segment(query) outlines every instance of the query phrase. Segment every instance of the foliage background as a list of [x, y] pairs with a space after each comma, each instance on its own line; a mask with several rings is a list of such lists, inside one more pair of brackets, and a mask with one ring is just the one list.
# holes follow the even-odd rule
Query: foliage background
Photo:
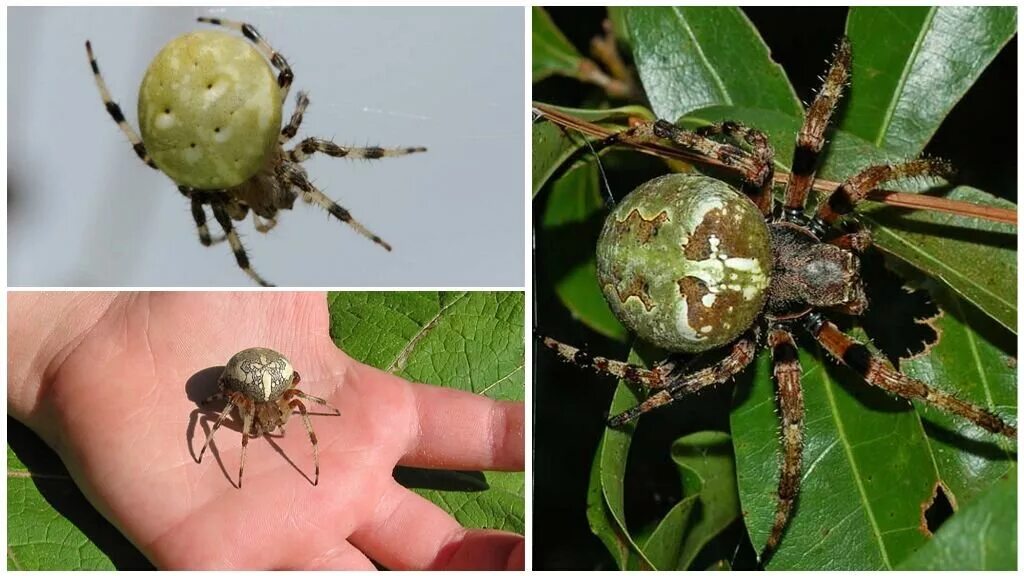
[[[598, 569], [629, 565], [629, 547], [594, 504], [602, 499], [593, 475], [605, 471], [594, 452], [608, 452], [603, 418], [612, 403], [630, 404], [621, 387], [614, 400], [611, 381], [562, 363], [542, 350], [536, 354], [535, 405], [535, 512], [534, 567], [540, 569]], [[621, 479], [627, 526], [637, 541], [658, 544], [647, 548], [649, 553], [674, 539], [664, 532], [675, 521], [674, 540], [679, 540], [691, 512], [685, 500], [695, 492], [684, 448], [705, 442], [701, 454], [715, 456], [714, 439], [693, 435], [730, 430], [730, 404], [751, 400], [733, 397], [733, 386], [726, 385], [678, 406], [646, 415], [625, 448], [629, 458]], [[628, 349], [622, 329], [595, 305], [568, 286], [588, 280], [573, 267], [589, 255], [603, 215], [594, 216], [594, 201], [576, 194], [577, 204], [564, 200], [584, 186], [600, 189], [602, 183], [591, 174], [561, 171], [542, 189], [533, 203], [536, 240], [535, 268], [538, 330], [567, 342], [585, 345], [591, 352], [622, 358]], [[952, 160], [962, 181], [1012, 201], [1016, 201], [1016, 144], [1012, 130], [1002, 132], [995, 124], [1016, 125], [1016, 78], [1016, 39], [1015, 35], [943, 122], [924, 152]], [[836, 42], [845, 29], [847, 9], [744, 9], [804, 103], [811, 100]], [[737, 518], [700, 550], [700, 556], [675, 567], [756, 566], [746, 526]], [[606, 108], [627, 102], [609, 99], [598, 87], [555, 75], [534, 83], [533, 100], [577, 108]], [[981, 333], [994, 355], [985, 362], [1015, 361], [1015, 336], [968, 307], [946, 317], [944, 331], [970, 337]], [[612, 152], [602, 155], [613, 195], [621, 196], [641, 182], [666, 170], [661, 162], [636, 154]], [[600, 31], [605, 9], [551, 8], [551, 20], [580, 53], [587, 55], [590, 39]], [[900, 315], [919, 303], [899, 297], [898, 283], [890, 277], [877, 283], [891, 288], [881, 300], [891, 300]], [[950, 520], [946, 533], [953, 534], [967, 512], [952, 517], [940, 498], [930, 525]], [[762, 362], [754, 391], [770, 394], [764, 400], [771, 420], [771, 387]], [[900, 411], [899, 405], [868, 393], [861, 399], [885, 412]], [[1015, 365], [992, 366], [994, 379], [1009, 374], [1007, 384], [1015, 391]], [[777, 483], [777, 465], [757, 477], [769, 495]], [[754, 441], [776, 443], [777, 427], [766, 427]], [[811, 386], [837, 385], [823, 372], [812, 374]], [[808, 406], [808, 439], [812, 439], [815, 406]], [[900, 329], [883, 323], [874, 325], [872, 335]], [[537, 71], [537, 16], [534, 12], [534, 67]], [[734, 389], [751, 389], [752, 374]], [[842, 517], [824, 517], [818, 524], [838, 523]], [[838, 387], [855, 391], [860, 384], [845, 382]], [[933, 545], [926, 558], [943, 558]], [[905, 342], [875, 342], [891, 349]], [[948, 373], [943, 375], [960, 382], [966, 375]], [[993, 458], [1007, 471], [1004, 457], [997, 454]], [[728, 40], [715, 46], [728, 55]], [[815, 365], [816, 359], [804, 356], [804, 365]], [[838, 561], [863, 562], [865, 558], [842, 558]], [[920, 557], [907, 566], [925, 566]], [[574, 316], [588, 317], [589, 328]], [[621, 24], [621, 10], [612, 17]], [[964, 449], [954, 443], [953, 454]]]

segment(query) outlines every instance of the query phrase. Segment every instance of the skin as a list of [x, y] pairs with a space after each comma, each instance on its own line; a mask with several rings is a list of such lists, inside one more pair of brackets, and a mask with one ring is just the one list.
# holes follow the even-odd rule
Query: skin
[[[34, 430], [58, 454], [90, 502], [161, 569], [374, 569], [370, 558], [391, 569], [523, 569], [523, 537], [505, 532], [464, 529], [444, 511], [396, 483], [391, 476], [395, 464], [428, 468], [522, 470], [524, 461], [523, 404], [495, 401], [471, 394], [408, 382], [355, 361], [337, 349], [329, 337], [325, 296], [317, 293], [13, 293], [9, 295], [8, 413]], [[197, 403], [214, 391], [221, 367], [233, 353], [256, 344], [284, 352], [303, 375], [303, 388], [340, 408], [342, 416], [313, 416], [320, 447], [321, 481], [316, 488], [307, 479], [312, 472], [311, 449], [303, 427], [291, 425], [283, 437], [249, 442], [243, 490], [232, 485], [241, 447], [238, 423], [224, 424], [202, 464], [194, 462], [215, 414], [199, 411]]]

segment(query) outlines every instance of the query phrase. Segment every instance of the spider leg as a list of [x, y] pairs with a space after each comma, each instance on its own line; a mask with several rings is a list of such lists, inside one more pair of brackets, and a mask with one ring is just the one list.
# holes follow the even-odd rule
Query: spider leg
[[266, 287], [274, 286], [267, 282], [250, 267], [248, 257], [238, 236], [232, 225], [231, 220], [222, 202], [220, 201], [212, 201], [211, 205], [215, 218], [223, 229], [234, 254], [239, 267], [251, 278], [260, 285]]
[[134, 150], [141, 160], [154, 169], [158, 168], [147, 152], [142, 140], [126, 120], [120, 106], [112, 100], [111, 95], [100, 72], [92, 50], [90, 41], [86, 41], [86, 47], [95, 81], [101, 95], [102, 100], [108, 112], [131, 143]]
[[[222, 423], [236, 405], [234, 396], [229, 396], [228, 402], [224, 409], [220, 413], [218, 418], [210, 432], [198, 457], [198, 462], [201, 462], [204, 454], [211, 442], [217, 430], [218, 430]], [[212, 401], [213, 395], [205, 401]]]
[[765, 186], [770, 186], [771, 180], [772, 164], [734, 145], [720, 143], [698, 133], [682, 129], [665, 120], [658, 120], [654, 122], [643, 123], [621, 132], [614, 134], [603, 141], [601, 145], [605, 146], [621, 142], [629, 144], [658, 143], [660, 139], [668, 140], [681, 147], [717, 161], [727, 167], [740, 172], [745, 180], [753, 189], [760, 190]]
[[864, 253], [871, 244], [871, 235], [866, 231], [857, 231], [849, 233], [827, 240], [827, 243], [834, 245], [840, 248], [858, 253]]
[[783, 463], [779, 481], [777, 506], [773, 524], [764, 548], [759, 556], [762, 562], [777, 546], [791, 515], [794, 502], [799, 492], [799, 488], [803, 443], [804, 404], [800, 380], [802, 372], [795, 343], [790, 332], [782, 328], [774, 328], [769, 336], [769, 344], [772, 350], [773, 368], [782, 420]]
[[324, 399], [310, 395], [296, 389], [291, 389], [285, 392], [287, 395], [308, 400], [324, 406], [334, 411], [334, 415], [340, 415], [340, 410], [329, 403]]
[[[241, 446], [240, 463], [238, 481], [238, 488], [242, 488], [242, 480], [244, 469], [246, 450], [248, 442], [250, 429], [253, 421], [253, 407], [250, 402], [248, 407], [242, 411], [243, 419]], [[262, 428], [258, 425], [260, 434], [262, 435]]]
[[198, 17], [197, 21], [225, 27], [238, 31], [253, 43], [264, 57], [268, 59], [275, 68], [279, 71], [278, 82], [282, 92], [282, 101], [286, 99], [292, 83], [294, 75], [285, 58], [270, 45], [257, 31], [254, 27], [249, 24], [235, 21], [216, 18]]
[[773, 204], [772, 191], [774, 171], [774, 151], [766, 135], [762, 132], [733, 121], [726, 121], [701, 128], [695, 131], [700, 136], [725, 135], [737, 143], [743, 142], [752, 148], [753, 154], [766, 166], [767, 170], [762, 182], [746, 182], [746, 192], [765, 216], [771, 215]]
[[553, 350], [566, 361], [584, 368], [589, 367], [600, 374], [613, 376], [648, 388], [659, 389], [665, 387], [669, 374], [674, 366], [671, 362], [662, 363], [651, 369], [633, 364], [598, 356], [593, 356], [575, 347], [557, 341], [548, 337], [542, 337], [542, 341], [545, 346]]
[[304, 91], [300, 91], [297, 95], [296, 106], [288, 123], [281, 131], [281, 135], [279, 139], [279, 144], [283, 145], [295, 136], [302, 122], [304, 113], [309, 104], [308, 94]]
[[849, 40], [844, 36], [840, 41], [823, 85], [806, 113], [804, 121], [798, 134], [794, 152], [792, 168], [787, 183], [784, 204], [786, 211], [792, 213], [802, 213], [807, 195], [813, 183], [819, 155], [825, 140], [825, 133], [831, 117], [835, 110], [844, 87], [850, 77], [851, 51]]
[[350, 212], [333, 201], [311, 183], [300, 169], [296, 169], [293, 165], [285, 164], [284, 174], [292, 185], [300, 190], [305, 201], [317, 204], [326, 210], [333, 216], [352, 227], [355, 231], [390, 252], [392, 248], [388, 243], [362, 225], [352, 217]]
[[917, 399], [940, 410], [963, 418], [986, 430], [1013, 439], [1017, 438], [1017, 428], [1009, 424], [988, 410], [961, 400], [950, 394], [929, 386], [900, 372], [881, 355], [873, 353], [864, 345], [843, 334], [836, 326], [819, 315], [810, 314], [807, 321], [808, 330], [829, 354], [858, 373], [866, 382], [897, 396], [910, 400]]
[[314, 486], [318, 485], [319, 471], [318, 442], [308, 415], [305, 405], [297, 399], [293, 399], [288, 404], [299, 411], [313, 448], [313, 454], [315, 469], [315, 474], [313, 484]]
[[869, 192], [886, 182], [920, 176], [950, 177], [953, 173], [952, 166], [946, 161], [935, 159], [919, 159], [901, 163], [870, 166], [849, 178], [819, 204], [817, 211], [816, 218], [830, 224], [851, 211], [857, 203], [864, 199]]
[[200, 196], [196, 196], [192, 195], [187, 187], [182, 186], [178, 188], [190, 199], [192, 215], [197, 227], [199, 239], [203, 246], [209, 246], [226, 240], [226, 235], [222, 235], [212, 239], [206, 221], [206, 216], [204, 206]]
[[427, 151], [425, 147], [384, 148], [378, 147], [345, 147], [339, 146], [328, 140], [313, 137], [305, 139], [294, 148], [288, 152], [289, 159], [296, 163], [304, 162], [313, 154], [319, 152], [332, 157], [344, 157], [364, 159], [375, 159], [400, 156]]
[[276, 218], [269, 218], [262, 220], [254, 211], [252, 214], [255, 229], [261, 233], [266, 233], [273, 229], [277, 224]]
[[608, 419], [608, 427], [619, 427], [647, 412], [713, 385], [726, 381], [743, 371], [755, 357], [760, 330], [754, 328], [734, 342], [729, 354], [717, 363], [669, 382], [659, 391], [649, 397], [641, 403]]

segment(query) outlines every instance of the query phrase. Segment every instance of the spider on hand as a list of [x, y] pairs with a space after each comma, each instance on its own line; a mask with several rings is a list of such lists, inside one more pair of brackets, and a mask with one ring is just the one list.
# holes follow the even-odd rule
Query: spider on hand
[[305, 399], [322, 405], [334, 411], [334, 415], [340, 415], [340, 411], [325, 400], [305, 393], [297, 389], [300, 377], [286, 357], [276, 351], [265, 348], [250, 348], [239, 352], [230, 358], [218, 382], [220, 390], [204, 400], [203, 404], [226, 398], [227, 404], [220, 414], [209, 434], [198, 458], [199, 463], [215, 434], [227, 416], [237, 407], [243, 422], [238, 482], [238, 489], [242, 484], [246, 449], [249, 437], [257, 438], [275, 432], [279, 427], [283, 430], [293, 409], [299, 410], [312, 445], [315, 470], [313, 485], [318, 485], [319, 471], [318, 443], [306, 407], [301, 400]]
[[[808, 110], [797, 137], [794, 159], [780, 207], [773, 197], [774, 151], [764, 132], [735, 122], [722, 122], [691, 133], [663, 120], [640, 124], [607, 138], [602, 144], [669, 145], [711, 159], [743, 174], [743, 193], [722, 181], [694, 173], [670, 174], [645, 183], [625, 197], [606, 218], [597, 246], [597, 276], [602, 291], [615, 316], [636, 336], [669, 352], [669, 357], [650, 368], [596, 356], [547, 337], [542, 342], [568, 361], [645, 387], [651, 394], [640, 404], [608, 419], [608, 426], [619, 427], [649, 411], [734, 378], [751, 364], [764, 340], [771, 349], [781, 422], [783, 451], [774, 518], [761, 558], [762, 562], [779, 545], [799, 491], [805, 417], [800, 364], [793, 332], [803, 329], [834, 359], [859, 374], [865, 382], [902, 398], [916, 400], [969, 421], [990, 432], [1016, 440], [1017, 428], [1000, 416], [901, 373], [884, 357], [846, 335], [828, 318], [832, 314], [859, 316], [868, 308], [859, 257], [872, 244], [867, 230], [841, 230], [837, 224], [871, 191], [888, 182], [914, 177], [948, 176], [952, 168], [942, 160], [926, 159], [866, 167], [820, 201], [812, 214], [805, 213], [805, 202], [813, 184], [827, 126], [850, 76], [851, 48], [847, 38], [841, 40], [821, 89]], [[678, 355], [725, 348], [725, 357], [707, 367], [687, 373]]]
[[[252, 45], [238, 37], [213, 30], [182, 35], [168, 43], [151, 62], [140, 87], [138, 109], [141, 138], [128, 123], [119, 105], [112, 100], [88, 40], [85, 44], [96, 83], [106, 109], [130, 141], [137, 155], [149, 166], [163, 172], [176, 183], [181, 194], [189, 199], [200, 242], [206, 247], [227, 239], [239, 267], [260, 286], [272, 286], [250, 267], [249, 259], [231, 220], [244, 220], [251, 209], [255, 229], [263, 234], [274, 228], [279, 210], [291, 210], [296, 197], [319, 206], [389, 252], [392, 246], [354, 219], [351, 214], [311, 183], [302, 163], [317, 152], [333, 157], [375, 159], [425, 152], [426, 148], [342, 147], [322, 138], [308, 137], [289, 150], [283, 147], [296, 135], [310, 100], [305, 92], [298, 93], [295, 109], [288, 123], [281, 129], [282, 107], [295, 76], [285, 59], [249, 24], [201, 16], [198, 21], [232, 29], [242, 34]], [[225, 235], [212, 238], [206, 221], [207, 204]], [[278, 71], [276, 78], [269, 65]]]

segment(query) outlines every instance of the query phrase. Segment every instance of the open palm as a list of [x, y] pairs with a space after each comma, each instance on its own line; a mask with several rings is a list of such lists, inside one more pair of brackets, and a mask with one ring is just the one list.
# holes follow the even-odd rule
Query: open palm
[[[520, 566], [522, 538], [513, 534], [465, 530], [444, 511], [398, 484], [391, 475], [396, 464], [453, 469], [522, 469], [522, 404], [496, 402], [475, 395], [408, 382], [355, 361], [337, 349], [329, 338], [327, 305], [322, 293], [192, 293], [120, 294], [46, 381], [44, 409], [35, 411], [54, 418], [52, 442], [88, 498], [158, 566], [168, 568], [374, 568], [369, 558], [389, 568], [439, 569], [459, 567], [490, 569]], [[221, 366], [237, 351], [254, 346], [273, 348], [287, 356], [301, 376], [300, 389], [327, 400], [342, 412], [335, 417], [314, 403], [309, 406], [320, 449], [320, 483], [314, 487], [312, 447], [299, 418], [290, 419], [284, 433], [249, 441], [242, 489], [236, 486], [241, 448], [240, 425], [235, 416], [221, 428], [201, 464], [196, 459], [220, 405], [200, 406], [201, 401], [215, 391]]]

